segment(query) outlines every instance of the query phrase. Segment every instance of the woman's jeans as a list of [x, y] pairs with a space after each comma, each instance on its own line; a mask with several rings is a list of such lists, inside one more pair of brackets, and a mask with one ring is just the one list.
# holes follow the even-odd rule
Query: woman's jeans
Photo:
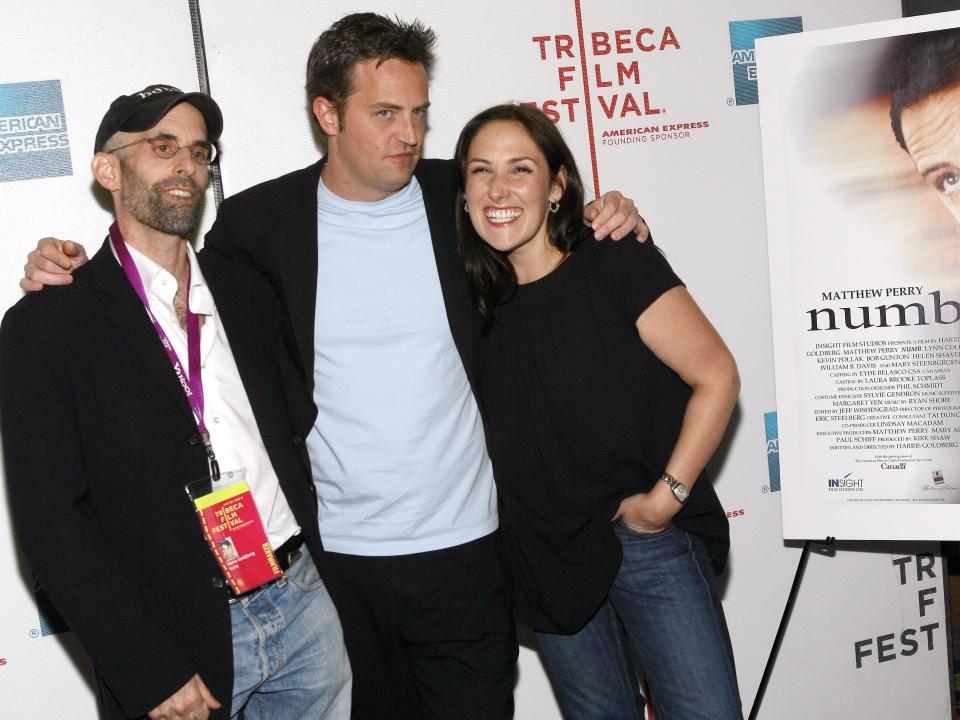
[[657, 534], [638, 534], [619, 521], [615, 531], [623, 547], [623, 562], [603, 606], [582, 630], [572, 635], [537, 633], [539, 644], [566, 720], [641, 720], [642, 700], [638, 702], [635, 677], [623, 646], [624, 631], [642, 667], [657, 720], [729, 720], [743, 718], [730, 641], [716, 584], [705, 548], [699, 539], [671, 525]]

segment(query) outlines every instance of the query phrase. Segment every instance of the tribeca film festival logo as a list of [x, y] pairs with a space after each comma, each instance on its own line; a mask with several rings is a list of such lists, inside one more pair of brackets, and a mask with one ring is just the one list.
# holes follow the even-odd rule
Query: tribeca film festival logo
[[730, 21], [729, 26], [732, 65], [735, 89], [736, 106], [758, 104], [755, 55], [755, 39], [802, 32], [802, 17], [785, 17], [758, 20]]
[[61, 88], [59, 80], [50, 80], [5, 84], [0, 84], [0, 182], [70, 175], [72, 170], [68, 137]]
[[559, 97], [529, 102], [531, 106], [539, 107], [555, 124], [563, 120], [572, 124], [586, 121], [593, 146], [593, 120], [622, 121], [622, 127], [603, 130], [599, 137], [602, 145], [620, 145], [688, 139], [692, 131], [709, 127], [709, 121], [666, 121], [667, 110], [656, 90], [647, 86], [642, 69], [644, 58], [661, 55], [666, 56], [683, 51], [680, 35], [670, 24], [656, 27], [625, 28], [587, 32], [582, 30], [577, 37], [565, 34], [532, 36], [531, 40], [541, 62], [556, 63]]
[[928, 607], [942, 605], [941, 592], [942, 583], [936, 574], [936, 558], [930, 553], [921, 553], [914, 556], [892, 557], [892, 564], [898, 569], [900, 590], [916, 590], [916, 605], [917, 617], [911, 621], [912, 612], [906, 612], [911, 604], [904, 603], [903, 616], [892, 631], [853, 642], [853, 651], [856, 669], [861, 669], [868, 663], [883, 663], [895, 660], [899, 657], [913, 657], [919, 652], [931, 652], [935, 650], [937, 637], [943, 640], [944, 636], [942, 632], [934, 634], [940, 627], [940, 623], [927, 617]]

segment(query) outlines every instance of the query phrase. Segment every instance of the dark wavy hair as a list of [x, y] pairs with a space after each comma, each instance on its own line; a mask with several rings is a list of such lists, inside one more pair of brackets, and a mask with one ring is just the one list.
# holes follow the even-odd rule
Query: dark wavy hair
[[896, 65], [891, 86], [891, 124], [895, 137], [902, 148], [907, 151], [902, 126], [902, 114], [904, 110], [930, 96], [960, 81], [960, 29], [953, 28], [931, 32], [919, 33], [907, 37]]
[[505, 253], [492, 248], [478, 235], [464, 207], [468, 156], [471, 143], [482, 128], [492, 122], [503, 121], [514, 122], [523, 127], [545, 157], [552, 181], [562, 169], [566, 171], [566, 183], [558, 211], [547, 215], [547, 232], [550, 243], [565, 253], [574, 251], [591, 231], [583, 222], [584, 191], [582, 182], [572, 153], [554, 123], [540, 109], [516, 104], [502, 104], [484, 110], [468, 121], [459, 136], [454, 157], [457, 194], [457, 224], [459, 249], [482, 320], [484, 333], [492, 327], [496, 306], [507, 300], [515, 291], [517, 283], [515, 272]]
[[375, 59], [378, 65], [387, 60], [394, 59], [421, 64], [429, 77], [435, 60], [434, 49], [436, 41], [435, 32], [418, 20], [407, 22], [368, 12], [346, 15], [332, 25], [317, 38], [312, 47], [307, 64], [306, 87], [309, 103], [313, 104], [317, 97], [323, 97], [331, 101], [337, 109], [342, 124], [345, 100], [353, 90], [354, 70], [357, 63]]

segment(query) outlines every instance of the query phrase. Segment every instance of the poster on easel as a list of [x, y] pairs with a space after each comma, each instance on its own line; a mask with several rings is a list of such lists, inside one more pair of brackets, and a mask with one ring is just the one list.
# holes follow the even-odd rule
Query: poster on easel
[[960, 24], [960, 11], [759, 40], [757, 48], [775, 359], [784, 538], [807, 538], [956, 540], [960, 535]]

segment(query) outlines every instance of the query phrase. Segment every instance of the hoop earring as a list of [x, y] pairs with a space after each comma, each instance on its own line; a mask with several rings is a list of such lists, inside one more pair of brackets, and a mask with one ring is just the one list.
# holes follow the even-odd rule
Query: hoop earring
[[548, 208], [550, 213], [554, 213], [558, 212], [561, 204], [557, 201], [550, 201], [548, 204]]

